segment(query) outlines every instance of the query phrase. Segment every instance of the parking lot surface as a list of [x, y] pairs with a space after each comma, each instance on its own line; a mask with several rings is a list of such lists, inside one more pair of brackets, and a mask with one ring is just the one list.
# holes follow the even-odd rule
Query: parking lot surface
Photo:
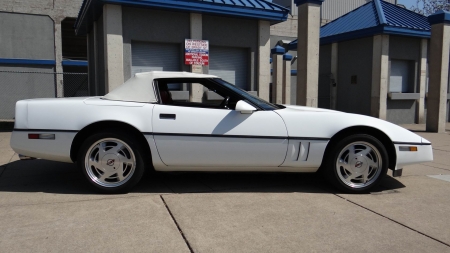
[[148, 173], [131, 193], [120, 195], [103, 195], [92, 192], [75, 165], [41, 160], [19, 161], [17, 155], [9, 147], [10, 132], [0, 132], [0, 252], [123, 252], [128, 251], [143, 252], [384, 252], [450, 252], [450, 134], [424, 133], [424, 125], [404, 125], [433, 143], [434, 162], [405, 167], [401, 178], [386, 177], [378, 188], [369, 194], [352, 195], [339, 193], [317, 174], [277, 173]]

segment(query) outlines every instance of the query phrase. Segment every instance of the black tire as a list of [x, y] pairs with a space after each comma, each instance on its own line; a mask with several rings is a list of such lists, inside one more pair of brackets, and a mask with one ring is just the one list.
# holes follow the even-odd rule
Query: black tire
[[[126, 193], [140, 181], [144, 173], [146, 164], [142, 158], [149, 155], [144, 153], [144, 149], [135, 136], [120, 131], [115, 129], [108, 129], [101, 132], [89, 136], [83, 143], [78, 153], [77, 160], [77, 165], [86, 179], [89, 185], [93, 187], [98, 192], [110, 194], [115, 194]], [[113, 154], [112, 150], [122, 144], [122, 148], [116, 154], [117, 159]], [[106, 152], [101, 152], [99, 147], [100, 143], [104, 144]], [[89, 162], [97, 162], [99, 169], [94, 165], [89, 166]], [[108, 177], [105, 175], [113, 173], [113, 169], [118, 172]], [[118, 175], [121, 168], [121, 173], [123, 180]], [[100, 153], [103, 154], [103, 159], [100, 161]], [[106, 178], [102, 179], [103, 173]], [[117, 146], [112, 145], [117, 143]], [[97, 145], [97, 152], [95, 147]], [[133, 162], [128, 163], [129, 160]]]
[[324, 172], [326, 177], [335, 187], [344, 192], [349, 193], [364, 193], [368, 192], [380, 183], [382, 179], [387, 173], [389, 161], [387, 152], [385, 147], [379, 140], [372, 136], [364, 134], [356, 134], [347, 137], [339, 141], [333, 145], [325, 158], [325, 163]]

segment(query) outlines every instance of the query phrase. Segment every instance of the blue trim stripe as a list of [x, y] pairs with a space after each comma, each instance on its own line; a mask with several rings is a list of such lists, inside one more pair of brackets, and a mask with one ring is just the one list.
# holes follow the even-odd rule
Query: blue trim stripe
[[63, 60], [62, 63], [63, 66], [75, 66], [86, 67], [88, 66], [88, 62], [87, 61], [73, 60]]
[[7, 64], [30, 65], [56, 65], [56, 61], [54, 60], [47, 60], [29, 59], [16, 59], [0, 58], [0, 64]]

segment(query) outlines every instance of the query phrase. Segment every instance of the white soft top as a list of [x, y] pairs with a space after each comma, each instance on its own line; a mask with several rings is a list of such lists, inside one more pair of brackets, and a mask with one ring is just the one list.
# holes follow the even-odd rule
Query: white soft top
[[126, 101], [140, 102], [151, 103], [157, 102], [155, 91], [153, 87], [153, 80], [161, 78], [217, 78], [217, 76], [202, 74], [198, 74], [187, 72], [173, 72], [155, 71], [150, 72], [138, 73], [123, 84], [121, 85], [104, 96], [105, 99], [113, 100]]

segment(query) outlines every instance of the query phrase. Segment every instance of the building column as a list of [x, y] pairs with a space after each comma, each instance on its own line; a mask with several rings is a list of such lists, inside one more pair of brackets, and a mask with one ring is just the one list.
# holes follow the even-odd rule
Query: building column
[[450, 12], [443, 11], [439, 11], [434, 14], [429, 16], [428, 20], [431, 25], [430, 55], [429, 66], [429, 82], [427, 102], [426, 130], [430, 132], [445, 133], [447, 102], [447, 93], [449, 61], [450, 41]]
[[270, 22], [268, 21], [259, 20], [258, 27], [258, 69], [257, 73], [258, 77], [258, 93], [259, 97], [267, 101], [270, 99], [269, 94], [270, 94], [269, 87], [271, 75], [270, 72]]
[[272, 49], [271, 48], [272, 60], [272, 71], [273, 69], [272, 78], [272, 95], [271, 102], [274, 103], [278, 104], [282, 104], [283, 86], [283, 56], [285, 52], [285, 48], [278, 46], [277, 46]]
[[298, 7], [298, 36], [297, 51], [298, 55], [297, 64], [297, 104], [313, 107], [318, 107], [318, 89], [319, 65], [320, 29], [321, 5], [324, 0], [294, 0]]
[[100, 88], [99, 79], [99, 61], [98, 56], [99, 58], [98, 49], [98, 23], [95, 21], [93, 24], [92, 32], [93, 36], [93, 43], [94, 57], [93, 61], [89, 60], [88, 67], [93, 69], [92, 74], [93, 72], [94, 78], [93, 78], [95, 85], [94, 83], [95, 89], [95, 96], [103, 95], [104, 94], [100, 94], [100, 91], [99, 86]]
[[421, 45], [420, 56], [421, 56], [419, 64], [419, 99], [417, 100], [416, 113], [416, 123], [419, 124], [424, 124], [425, 122], [425, 117], [424, 113], [425, 109], [425, 97], [426, 91], [427, 69], [427, 63], [428, 43], [428, 39], [422, 39], [421, 41]]
[[332, 44], [331, 55], [331, 69], [330, 86], [330, 108], [334, 110], [337, 108], [337, 92], [338, 64], [338, 43], [334, 43]]
[[284, 56], [283, 54], [283, 69], [282, 90], [282, 104], [291, 104], [291, 62], [293, 58], [293, 56], [289, 54], [285, 54]]
[[375, 35], [373, 41], [373, 53], [372, 76], [371, 103], [371, 116], [385, 120], [386, 120], [387, 106], [388, 83], [389, 75], [389, 35]]
[[105, 65], [105, 94], [112, 90], [124, 83], [123, 62], [123, 44], [122, 21], [122, 9], [120, 5], [105, 4], [103, 7], [103, 15], [104, 37]]
[[[190, 13], [190, 35], [191, 39], [198, 40], [202, 40], [202, 14], [194, 13]], [[192, 83], [189, 95], [190, 93], [190, 102], [202, 102], [204, 93], [202, 85], [196, 83]], [[191, 72], [200, 74], [204, 73], [204, 68], [209, 66], [195, 65], [191, 65]], [[206, 74], [207, 72], [208, 68], [207, 70], [206, 68]]]
[[56, 88], [56, 96], [59, 97], [64, 97], [63, 75], [63, 71], [62, 62], [63, 58], [62, 57], [62, 33], [61, 22], [62, 20], [58, 18], [54, 20], [54, 36], [55, 42], [54, 40], [55, 46], [55, 72], [59, 74], [55, 74]]

